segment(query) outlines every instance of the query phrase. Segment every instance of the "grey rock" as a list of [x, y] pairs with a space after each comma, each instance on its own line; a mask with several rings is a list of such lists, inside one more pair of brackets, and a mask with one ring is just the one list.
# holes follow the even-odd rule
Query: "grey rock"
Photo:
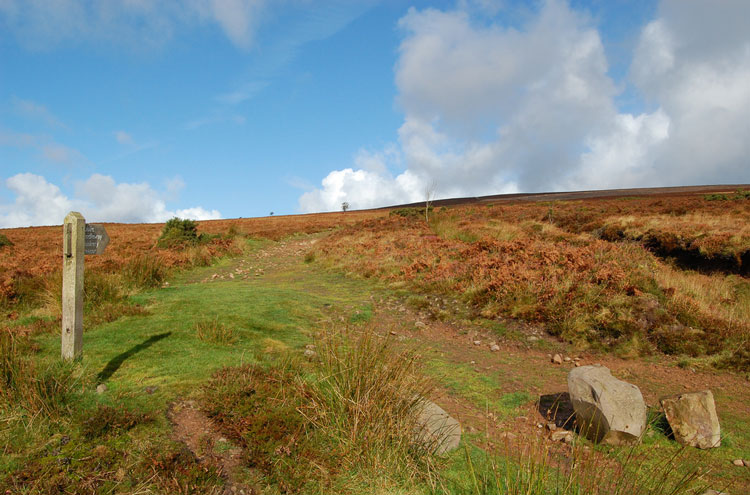
[[661, 399], [661, 404], [663, 408], [668, 422], [674, 434], [675, 439], [681, 444], [704, 449], [719, 447], [721, 443], [720, 427], [713, 395], [710, 390], [700, 392], [686, 393]]
[[551, 440], [557, 442], [572, 443], [574, 439], [574, 436], [572, 432], [567, 430], [556, 430], [558, 431], [553, 431], [550, 437]]
[[441, 455], [456, 449], [459, 445], [461, 437], [461, 428], [460, 423], [435, 403], [425, 400], [418, 417], [418, 421], [420, 426], [417, 436], [417, 441], [436, 454]]
[[646, 406], [641, 393], [637, 386], [614, 378], [606, 367], [595, 365], [574, 368], [568, 375], [568, 385], [570, 398], [576, 414], [576, 421], [581, 433], [591, 440], [612, 445], [624, 445], [638, 442], [646, 426]]

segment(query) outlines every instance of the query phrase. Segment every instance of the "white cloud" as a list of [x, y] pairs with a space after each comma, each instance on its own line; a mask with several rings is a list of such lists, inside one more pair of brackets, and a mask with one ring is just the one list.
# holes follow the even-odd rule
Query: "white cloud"
[[8, 204], [0, 205], [0, 228], [60, 224], [67, 213], [72, 210], [81, 212], [88, 221], [141, 223], [160, 222], [176, 216], [201, 220], [221, 218], [220, 212], [216, 210], [207, 210], [199, 206], [174, 211], [168, 209], [162, 194], [153, 189], [148, 183], [116, 183], [112, 177], [99, 174], [94, 174], [87, 179], [76, 184], [74, 198], [69, 198], [55, 185], [48, 182], [44, 177], [29, 173], [21, 173], [6, 179], [5, 185], [15, 196], [15, 202]]
[[53, 2], [38, 0], [3, 0], [0, 4], [0, 20], [21, 42], [34, 49], [47, 49], [62, 42], [100, 41], [147, 48], [161, 45], [172, 38], [178, 29], [206, 23], [217, 25], [232, 43], [243, 49], [251, 47], [260, 16], [265, 6], [265, 0], [117, 0], [102, 2], [91, 2], [83, 0], [57, 0]]
[[67, 128], [52, 112], [43, 105], [30, 100], [21, 99], [13, 96], [11, 103], [16, 113], [28, 118], [39, 120], [51, 127], [63, 128]]
[[377, 206], [423, 199], [424, 185], [436, 180], [440, 196], [467, 196], [507, 192], [614, 187], [747, 182], [750, 178], [747, 158], [750, 154], [750, 35], [745, 21], [750, 17], [750, 4], [744, 0], [709, 3], [698, 0], [664, 0], [655, 19], [644, 27], [633, 55], [629, 81], [651, 110], [637, 115], [618, 110], [615, 99], [628, 81], [616, 83], [608, 75], [608, 64], [601, 38], [587, 15], [574, 11], [564, 0], [547, 0], [525, 26], [515, 29], [494, 23], [476, 12], [505, 7], [493, 2], [460, 2], [458, 11], [410, 10], [399, 23], [405, 33], [396, 67], [397, 100], [406, 115], [398, 133], [397, 154], [406, 170], [393, 177], [391, 166], [376, 153], [355, 155], [356, 168], [330, 172], [320, 187], [300, 197], [301, 211], [333, 209], [344, 200], [356, 205], [357, 197], [365, 197], [364, 205]]
[[29, 148], [38, 150], [44, 160], [57, 164], [69, 164], [74, 165], [88, 162], [88, 160], [82, 153], [75, 149], [56, 142], [46, 135], [35, 135], [24, 133], [17, 133], [0, 129], [0, 147]]
[[200, 220], [204, 220], [221, 219], [221, 213], [217, 210], [207, 210], [201, 207], [191, 207], [193, 208], [182, 209], [176, 210], [175, 216], [185, 219]]
[[134, 143], [134, 141], [131, 135], [124, 131], [120, 130], [113, 133], [115, 138], [119, 144], [126, 145], [130, 145]]

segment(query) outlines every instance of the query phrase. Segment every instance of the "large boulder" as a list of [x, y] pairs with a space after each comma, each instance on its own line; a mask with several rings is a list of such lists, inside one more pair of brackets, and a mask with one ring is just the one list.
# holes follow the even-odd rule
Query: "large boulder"
[[721, 443], [720, 428], [713, 395], [710, 390], [699, 392], [686, 393], [661, 399], [661, 403], [667, 419], [676, 440], [681, 444], [704, 449], [719, 447]]
[[460, 423], [435, 403], [425, 400], [418, 418], [420, 429], [417, 436], [420, 443], [428, 449], [433, 452], [440, 455], [453, 450], [459, 446], [461, 435], [461, 428]]
[[624, 445], [638, 442], [646, 427], [647, 411], [642, 395], [637, 386], [614, 378], [606, 367], [594, 365], [575, 368], [568, 374], [568, 386], [571, 401], [576, 414], [576, 421], [580, 432], [592, 441], [615, 445]]

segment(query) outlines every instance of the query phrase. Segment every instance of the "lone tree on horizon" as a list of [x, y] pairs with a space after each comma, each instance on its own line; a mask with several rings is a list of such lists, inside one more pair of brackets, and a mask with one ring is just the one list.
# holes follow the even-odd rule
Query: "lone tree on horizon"
[[345, 201], [346, 202], [342, 202], [341, 207], [343, 212], [346, 212], [350, 207], [349, 203]]

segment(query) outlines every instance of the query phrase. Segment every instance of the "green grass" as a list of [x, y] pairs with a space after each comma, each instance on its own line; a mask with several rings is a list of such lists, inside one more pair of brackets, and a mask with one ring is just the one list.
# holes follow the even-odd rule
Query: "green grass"
[[506, 419], [518, 412], [519, 407], [529, 403], [532, 399], [531, 395], [525, 391], [519, 391], [508, 393], [502, 393], [502, 383], [497, 376], [476, 372], [471, 364], [450, 362], [438, 357], [434, 357], [426, 360], [424, 371], [453, 393], [473, 403], [478, 409], [492, 413], [499, 419]]
[[[223, 484], [216, 467], [198, 463], [184, 447], [170, 439], [172, 428], [165, 412], [174, 401], [186, 399], [204, 400], [210, 394], [215, 414], [238, 415], [231, 424], [247, 425], [239, 420], [258, 421], [259, 410], [279, 427], [278, 439], [261, 422], [253, 425], [264, 438], [263, 451], [252, 450], [256, 436], [231, 436], [231, 445], [243, 446], [251, 456], [269, 463], [259, 479], [270, 486], [266, 493], [281, 493], [285, 486], [296, 486], [304, 493], [410, 493], [499, 493], [490, 487], [500, 476], [522, 477], [532, 466], [532, 458], [487, 455], [471, 435], [464, 439], [467, 451], [458, 450], [442, 461], [415, 457], [401, 435], [387, 436], [383, 424], [409, 431], [408, 422], [397, 422], [409, 401], [388, 400], [389, 396], [404, 396], [405, 382], [393, 382], [408, 361], [403, 353], [390, 362], [378, 345], [350, 346], [346, 340], [330, 345], [321, 339], [321, 330], [349, 324], [355, 331], [388, 334], [388, 328], [379, 328], [372, 296], [393, 294], [367, 280], [349, 278], [301, 258], [259, 277], [201, 283], [216, 273], [229, 273], [240, 265], [237, 259], [224, 258], [213, 265], [173, 274], [169, 286], [144, 290], [136, 295], [115, 294], [125, 305], [140, 308], [136, 313], [121, 312], [108, 322], [94, 296], [87, 305], [83, 361], [76, 364], [59, 364], [59, 331], [47, 315], [25, 313], [12, 324], [39, 328], [24, 345], [22, 360], [3, 362], [6, 377], [20, 370], [33, 370], [34, 384], [43, 392], [24, 401], [42, 400], [31, 415], [20, 400], [0, 402], [0, 492], [21, 487], [28, 493], [178, 493], [189, 485], [193, 493], [207, 493]], [[528, 392], [539, 385], [537, 376], [513, 376], [479, 370], [441, 355], [436, 345], [420, 342], [423, 358], [415, 368], [481, 412], [492, 412], [498, 420], [510, 419], [536, 398]], [[749, 458], [750, 438], [743, 418], [724, 415], [725, 455]], [[558, 471], [545, 464], [524, 493], [541, 495]], [[674, 443], [659, 435], [648, 439], [636, 452], [674, 451]], [[316, 341], [319, 360], [301, 360], [303, 345]], [[248, 254], [274, 245], [270, 241], [247, 240]], [[257, 377], [267, 378], [255, 398], [245, 393]], [[502, 364], [518, 366], [522, 357], [494, 353]], [[500, 335], [508, 335], [504, 326], [487, 320], [486, 327]], [[111, 289], [108, 277], [91, 278], [104, 292]], [[285, 448], [298, 449], [299, 457], [278, 456]], [[621, 454], [595, 448], [609, 460]], [[356, 462], [364, 456], [372, 466], [368, 471]], [[561, 368], [547, 367], [542, 372], [563, 375]], [[214, 446], [215, 451], [231, 448], [229, 442]], [[299, 460], [317, 460], [325, 470]], [[716, 458], [712, 452], [696, 454], [708, 460]], [[286, 445], [291, 430], [296, 445]], [[104, 393], [96, 393], [97, 385], [107, 385]], [[245, 473], [249, 480], [258, 480], [257, 474]], [[411, 304], [422, 307], [424, 301], [415, 299]], [[304, 485], [307, 474], [315, 483]], [[277, 378], [285, 387], [273, 385]]]

